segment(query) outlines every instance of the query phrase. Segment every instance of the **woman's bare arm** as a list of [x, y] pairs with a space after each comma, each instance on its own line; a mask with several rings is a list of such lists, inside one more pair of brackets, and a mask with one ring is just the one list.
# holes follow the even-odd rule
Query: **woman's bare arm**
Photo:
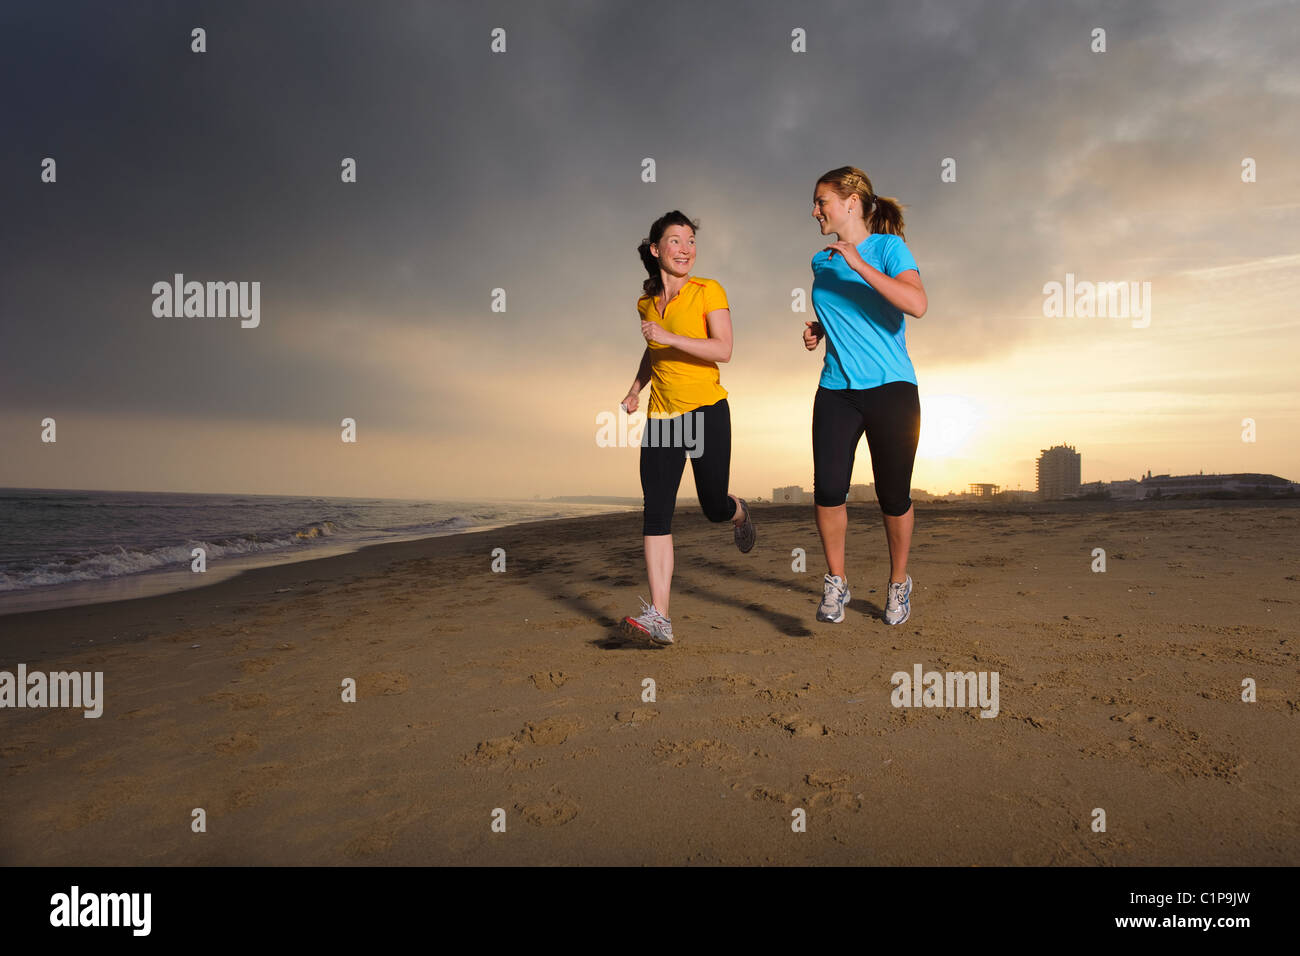
[[860, 267], [854, 263], [855, 270], [894, 307], [907, 314], [920, 319], [928, 309], [928, 299], [917, 270], [907, 270], [892, 278], [862, 261]]
[[648, 345], [643, 353], [639, 366], [629, 391], [620, 404], [629, 415], [635, 412], [639, 404], [639, 394], [651, 380], [651, 359], [650, 350]]
[[638, 369], [634, 377], [630, 392], [638, 394], [650, 383], [652, 373], [651, 368], [652, 363], [651, 352], [647, 345], [643, 352]]
[[733, 348], [733, 334], [729, 308], [712, 310], [706, 316], [708, 338], [698, 338], [669, 333], [655, 322], [643, 321], [642, 330], [648, 341], [670, 346], [693, 357], [714, 362], [725, 363], [730, 360]]

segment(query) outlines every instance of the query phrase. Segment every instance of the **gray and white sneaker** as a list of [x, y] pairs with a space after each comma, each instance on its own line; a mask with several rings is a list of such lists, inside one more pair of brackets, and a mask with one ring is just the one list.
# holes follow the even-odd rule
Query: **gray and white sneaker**
[[841, 623], [844, 619], [844, 608], [850, 598], [850, 593], [846, 579], [827, 573], [824, 578], [824, 596], [816, 614], [817, 620], [832, 623]]
[[669, 645], [674, 643], [671, 621], [660, 612], [651, 604], [639, 597], [642, 609], [640, 615], [625, 617], [622, 622], [624, 630], [637, 637], [647, 637], [656, 644]]
[[742, 524], [735, 527], [733, 522], [735, 544], [742, 553], [748, 553], [754, 546], [756, 539], [756, 531], [748, 507], [747, 502], [743, 499], [738, 499], [740, 507], [743, 511], [744, 518]]
[[912, 590], [912, 580], [908, 574], [904, 583], [889, 582], [887, 602], [883, 617], [886, 624], [897, 625], [906, 621], [910, 616], [910, 598]]

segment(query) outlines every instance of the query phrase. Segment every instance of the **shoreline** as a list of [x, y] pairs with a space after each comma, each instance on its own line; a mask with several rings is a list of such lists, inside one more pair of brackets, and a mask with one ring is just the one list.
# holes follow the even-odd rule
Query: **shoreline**
[[[10, 615], [143, 599], [210, 587], [250, 571], [290, 564], [309, 562], [357, 552], [367, 548], [495, 530], [514, 525], [565, 519], [547, 517], [521, 521], [505, 521], [458, 529], [441, 534], [396, 535], [375, 540], [359, 539], [353, 541], [325, 542], [302, 550], [286, 549], [237, 555], [212, 565], [200, 576], [184, 567], [159, 569], [84, 581], [68, 582], [0, 593], [0, 621]], [[611, 511], [570, 517], [595, 517], [622, 513]]]
[[[0, 615], [6, 633], [0, 639], [0, 660], [9, 657], [11, 645], [35, 650], [34, 630], [48, 619], [58, 630], [77, 620], [94, 620], [104, 609], [121, 609], [123, 633], [111, 635], [108, 640], [144, 640], [153, 635], [136, 631], [133, 636], [126, 633], [150, 620], [170, 616], [173, 611], [185, 609], [195, 595], [223, 602], [214, 604], [204, 599], [202, 607], [214, 609], [233, 606], [225, 602], [286, 594], [309, 583], [352, 581], [367, 575], [376, 563], [462, 555], [472, 550], [475, 535], [554, 523], [595, 521], [618, 516], [620, 511], [596, 515], [543, 519], [479, 528], [461, 529], [450, 534], [371, 543], [329, 555], [314, 555], [296, 560], [240, 568], [219, 579], [171, 591], [124, 598], [12, 612]], [[93, 638], [66, 646], [84, 648], [97, 642]], [[491, 548], [483, 549], [483, 564], [487, 567]]]
[[[543, 525], [601, 520], [623, 515], [633, 515], [635, 541], [640, 542], [640, 509], [558, 518], [548, 518], [457, 530], [449, 534], [373, 542], [328, 554], [312, 554], [287, 560], [236, 567], [210, 581], [143, 594], [84, 601], [73, 604], [8, 611], [0, 607], [0, 623], [8, 634], [28, 630], [31, 617], [80, 610], [91, 616], [97, 609], [115, 605], [130, 605], [141, 614], [128, 615], [130, 620], [148, 620], [151, 608], [141, 602], [172, 600], [159, 608], [168, 611], [184, 606], [185, 597], [196, 592], [208, 593], [223, 585], [237, 584], [239, 590], [275, 595], [315, 577], [310, 570], [319, 564], [320, 570], [335, 579], [340, 575], [366, 570], [372, 562], [391, 557], [394, 562], [419, 557], [439, 557], [454, 550], [432, 546], [434, 542], [451, 542], [478, 534]], [[976, 517], [982, 515], [1082, 515], [1111, 512], [1140, 513], [1211, 509], [1225, 510], [1288, 507], [1300, 509], [1300, 500], [1233, 499], [1226, 502], [1200, 499], [1179, 499], [1163, 501], [1063, 501], [1020, 503], [943, 505], [934, 509], [917, 509], [918, 523], [913, 545], [921, 541], [923, 513], [938, 517]], [[776, 514], [787, 520], [808, 513], [808, 526], [816, 540], [811, 503], [797, 504], [762, 502], [750, 506], [757, 513]], [[878, 525], [879, 513], [876, 502], [849, 502], [850, 523], [866, 521]], [[677, 513], [692, 514], [693, 498], [680, 500]], [[12, 637], [0, 636], [0, 655], [7, 655]], [[808, 549], [810, 563], [821, 562], [820, 554]], [[353, 567], [346, 559], [361, 555], [368, 556]], [[634, 570], [644, 579], [643, 563]], [[264, 585], [271, 588], [269, 592], [254, 591]], [[169, 574], [189, 574], [193, 572], [165, 572]]]

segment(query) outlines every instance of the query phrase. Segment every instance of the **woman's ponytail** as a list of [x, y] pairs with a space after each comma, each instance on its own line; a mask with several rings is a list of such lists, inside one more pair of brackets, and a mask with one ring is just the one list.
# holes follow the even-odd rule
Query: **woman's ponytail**
[[904, 221], [901, 203], [897, 199], [876, 195], [867, 174], [857, 167], [845, 166], [829, 171], [817, 180], [817, 184], [829, 184], [840, 198], [846, 200], [852, 195], [858, 195], [867, 229], [869, 234], [886, 233], [904, 238]]

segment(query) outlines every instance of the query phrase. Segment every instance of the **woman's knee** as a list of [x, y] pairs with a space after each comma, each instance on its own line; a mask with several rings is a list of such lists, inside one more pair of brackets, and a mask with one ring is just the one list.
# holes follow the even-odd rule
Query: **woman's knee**
[[671, 534], [672, 515], [654, 515], [647, 511], [643, 519], [643, 536], [662, 536]]
[[700, 503], [703, 511], [708, 520], [715, 523], [719, 523], [731, 520], [735, 515], [736, 503], [729, 495], [725, 494], [720, 497], [711, 496], [707, 498], [701, 498]]
[[849, 482], [819, 482], [814, 478], [814, 500], [817, 505], [823, 507], [837, 507], [846, 503], [849, 490]]
[[880, 496], [879, 501], [882, 513], [887, 516], [899, 517], [906, 514], [912, 506], [912, 501], [909, 493], [903, 493]]

